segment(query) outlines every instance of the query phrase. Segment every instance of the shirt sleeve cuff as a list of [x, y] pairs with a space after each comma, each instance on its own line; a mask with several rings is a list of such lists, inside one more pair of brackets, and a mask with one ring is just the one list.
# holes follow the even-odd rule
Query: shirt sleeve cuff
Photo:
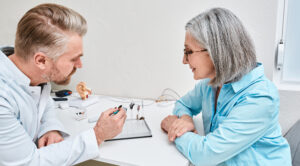
[[38, 133], [38, 138], [39, 138], [45, 134], [46, 133], [50, 131], [56, 130], [60, 132], [61, 133], [63, 137], [65, 137], [69, 136], [68, 132], [66, 131], [62, 125], [60, 125], [60, 122], [56, 124], [55, 123], [51, 123], [52, 122], [48, 123], [45, 123], [40, 126], [39, 135]]
[[83, 132], [84, 133], [81, 133], [82, 138], [84, 141], [86, 145], [86, 147], [88, 154], [87, 153], [89, 159], [90, 158], [94, 158], [98, 156], [99, 154], [99, 147], [97, 142], [95, 133], [93, 129], [94, 128], [92, 128], [88, 130]]
[[[185, 156], [190, 160], [189, 152], [190, 150], [189, 148], [191, 143], [193, 143], [193, 140], [199, 138], [197, 137], [202, 137], [192, 132], [186, 132], [186, 133], [179, 137], [175, 139], [175, 144], [177, 149]], [[201, 140], [198, 141], [201, 142]]]
[[187, 112], [182, 111], [182, 112], [177, 113], [177, 115], [179, 118], [183, 116], [183, 115], [187, 115], [191, 117], [193, 116]]

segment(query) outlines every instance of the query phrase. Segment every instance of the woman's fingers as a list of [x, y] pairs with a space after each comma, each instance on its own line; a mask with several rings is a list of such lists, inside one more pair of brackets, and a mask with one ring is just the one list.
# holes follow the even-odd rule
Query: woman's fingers
[[168, 133], [168, 137], [171, 142], [173, 142], [176, 138], [181, 136], [185, 133], [190, 131], [194, 131], [195, 130], [194, 127], [193, 121], [189, 121], [182, 119], [178, 119], [174, 121], [170, 127]]

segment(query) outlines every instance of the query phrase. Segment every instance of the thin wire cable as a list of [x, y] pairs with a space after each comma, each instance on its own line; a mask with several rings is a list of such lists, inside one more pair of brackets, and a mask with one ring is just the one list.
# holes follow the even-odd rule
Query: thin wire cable
[[[164, 98], [162, 97], [168, 96], [172, 98], [170, 99], [166, 99], [168, 98], [162, 99], [160, 100], [165, 101], [174, 101], [179, 100], [177, 98], [172, 95], [168, 94], [165, 94], [161, 96], [160, 97]], [[159, 99], [158, 98], [158, 100], [159, 100]]]
[[[160, 96], [155, 100], [150, 100], [153, 101], [145, 105], [145, 100], [143, 99], [130, 99], [119, 97], [114, 97], [106, 96], [106, 100], [107, 99], [114, 102], [123, 103], [129, 104], [132, 103], [140, 105], [147, 106], [154, 105], [152, 104], [159, 103], [156, 101], [163, 102], [175, 101], [178, 100], [180, 97], [180, 95], [174, 90], [170, 88], [165, 88], [162, 92]], [[160, 103], [158, 106], [168, 106], [174, 104], [173, 102], [170, 102], [170, 105], [169, 103], [165, 105]], [[168, 91], [173, 93], [174, 94], [169, 94], [167, 93]], [[170, 97], [169, 99], [165, 97]], [[147, 102], [147, 99], [146, 100]]]
[[145, 104], [145, 100], [144, 99], [128, 99], [124, 98], [112, 97], [107, 97], [108, 100], [121, 103], [126, 103], [130, 104], [131, 103], [136, 103], [134, 104], [138, 103], [142, 103], [142, 100], [144, 101], [144, 106], [149, 106], [155, 103], [155, 101], [151, 100], [151, 102], [147, 104]]
[[180, 95], [174, 90], [170, 88], [166, 88], [163, 90], [161, 95], [165, 94], [167, 91], [171, 91], [172, 92], [179, 98], [180, 98]]

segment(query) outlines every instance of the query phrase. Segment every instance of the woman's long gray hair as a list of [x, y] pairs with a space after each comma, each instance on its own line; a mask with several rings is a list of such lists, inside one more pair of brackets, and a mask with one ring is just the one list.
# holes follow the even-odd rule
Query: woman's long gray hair
[[239, 19], [230, 11], [226, 9], [222, 8], [213, 8], [195, 17], [186, 24], [186, 31], [190, 33], [203, 47], [207, 49], [215, 67], [216, 75], [210, 82], [213, 87], [224, 85], [223, 84], [237, 81], [241, 79], [243, 75], [244, 75], [256, 67], [256, 55], [254, 46], [251, 39], [247, 33], [244, 27]]

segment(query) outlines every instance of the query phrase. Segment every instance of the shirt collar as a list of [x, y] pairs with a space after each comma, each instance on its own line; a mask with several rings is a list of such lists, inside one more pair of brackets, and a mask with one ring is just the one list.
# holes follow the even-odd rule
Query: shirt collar
[[4, 77], [5, 80], [9, 79], [13, 80], [18, 83], [24, 85], [29, 86], [31, 80], [21, 71], [19, 69], [2, 51], [2, 49], [1, 47], [0, 54], [0, 77]]
[[261, 63], [257, 63], [256, 69], [255, 67], [252, 71], [251, 71], [242, 77], [239, 81], [231, 83], [230, 83], [235, 93], [244, 88], [247, 87], [253, 82], [264, 75], [264, 68], [262, 64]]

